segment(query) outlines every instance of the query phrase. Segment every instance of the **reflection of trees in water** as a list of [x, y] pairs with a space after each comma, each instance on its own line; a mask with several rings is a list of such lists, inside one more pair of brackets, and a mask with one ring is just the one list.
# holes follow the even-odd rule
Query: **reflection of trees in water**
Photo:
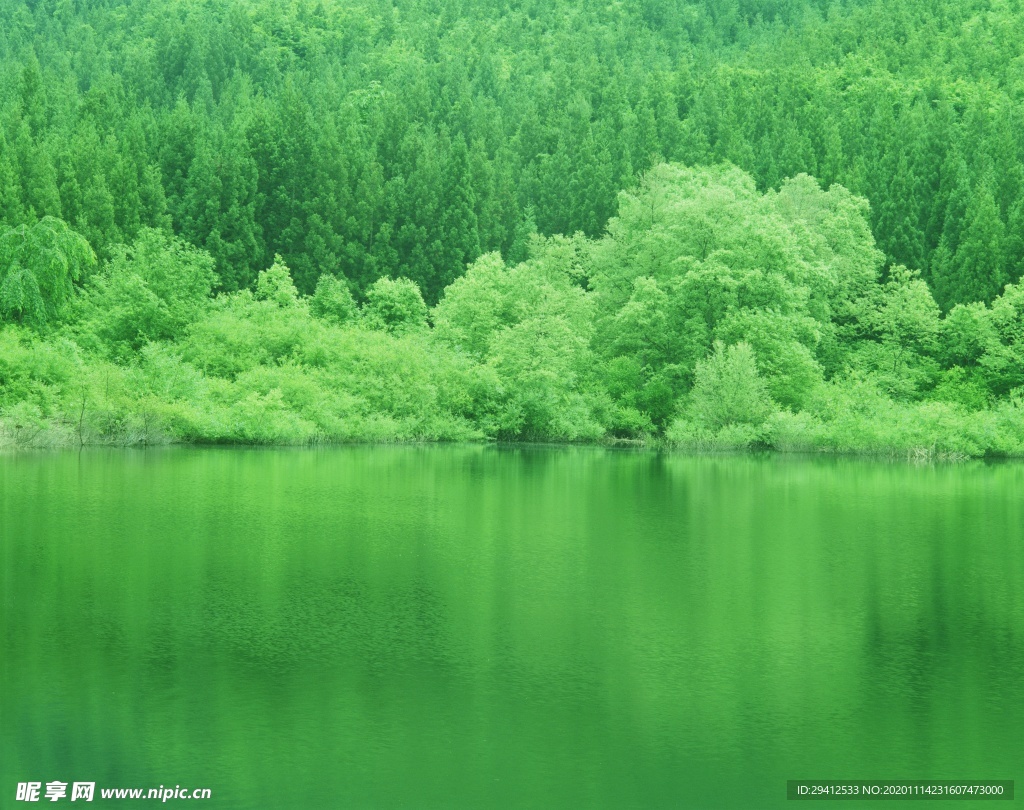
[[241, 588], [218, 585], [206, 593], [196, 632], [213, 649], [227, 648], [233, 656], [275, 669], [307, 664], [316, 667], [353, 666], [372, 672], [379, 668], [389, 669], [421, 663], [444, 664], [452, 654], [446, 640], [442, 603], [426, 586], [413, 585], [379, 588], [353, 577], [331, 580], [299, 581], [265, 601]]

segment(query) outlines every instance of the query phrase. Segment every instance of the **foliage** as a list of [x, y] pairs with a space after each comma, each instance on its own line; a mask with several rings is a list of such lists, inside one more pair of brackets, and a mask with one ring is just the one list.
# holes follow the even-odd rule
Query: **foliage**
[[854, 352], [853, 365], [869, 370], [890, 395], [898, 399], [915, 398], [938, 369], [932, 357], [938, 349], [937, 339], [941, 330], [939, 311], [926, 285], [916, 272], [900, 266], [891, 268], [888, 280], [876, 290], [865, 304], [862, 320], [876, 340], [862, 342]]
[[0, 8], [0, 440], [19, 444], [182, 441], [272, 443], [371, 440], [659, 441], [696, 450], [770, 448], [956, 457], [1024, 453], [1024, 287], [1024, 139], [1019, 112], [1022, 17], [1014, 4], [881, 2], [506, 4], [240, 2], [49, 3], [13, 0]]
[[[8, 0], [0, 9], [0, 224], [5, 230], [59, 216], [107, 260], [119, 244], [133, 244], [143, 227], [167, 230], [213, 256], [219, 290], [249, 289], [280, 254], [301, 294], [311, 294], [323, 273], [345, 280], [359, 301], [378, 277], [409, 277], [432, 306], [470, 262], [495, 251], [515, 265], [529, 257], [530, 234], [600, 237], [617, 208], [616, 196], [662, 160], [693, 165], [733, 164], [754, 184], [715, 183], [725, 197], [769, 191], [805, 258], [827, 247], [837, 259], [824, 277], [835, 300], [808, 282], [812, 300], [838, 308], [878, 265], [863, 239], [872, 231], [887, 263], [917, 269], [944, 311], [976, 301], [989, 303], [1024, 272], [1024, 128], [1020, 124], [1022, 17], [1015, 3], [897, 0], [750, 2], [507, 3], [443, 4], [413, 0], [391, 3], [146, 0], [66, 3]], [[6, 269], [6, 320], [40, 319], [30, 278]], [[720, 235], [711, 199], [694, 197], [694, 240]], [[646, 253], [636, 275], [662, 282]], [[822, 197], [807, 176], [818, 177], [830, 192]], [[831, 374], [844, 360], [836, 356], [822, 366]], [[783, 246], [752, 236], [750, 247]]]
[[63, 221], [48, 215], [30, 226], [23, 223], [0, 234], [0, 319], [42, 328], [53, 324], [65, 315], [73, 298], [74, 286], [95, 264], [95, 255], [84, 238], [69, 228]]
[[427, 308], [417, 284], [412, 280], [405, 278], [392, 279], [388, 278], [380, 278], [370, 286], [366, 294], [366, 303], [363, 308], [364, 319], [373, 327], [397, 333], [401, 333], [426, 327]]
[[673, 403], [693, 381], [692, 372], [717, 339], [729, 343], [745, 342], [756, 348], [772, 395], [781, 405], [799, 408], [821, 380], [824, 371], [842, 366], [840, 330], [856, 320], [863, 299], [875, 290], [881, 257], [874, 248], [865, 220], [866, 205], [838, 185], [824, 192], [813, 179], [803, 176], [784, 184], [781, 192], [761, 195], [750, 177], [732, 165], [695, 169], [665, 164], [647, 174], [636, 189], [621, 196], [619, 215], [610, 221], [607, 236], [593, 247], [591, 284], [600, 310], [597, 341], [611, 373], [608, 386], [620, 404], [647, 413], [655, 426], [664, 426], [673, 414]]
[[575, 263], [580, 245], [572, 239], [539, 240], [533, 247], [534, 258], [509, 268], [496, 253], [484, 256], [471, 266], [464, 277], [452, 283], [434, 311], [435, 335], [455, 349], [486, 365], [500, 392], [500, 403], [484, 424], [489, 433], [504, 438], [580, 440], [599, 437], [604, 431], [597, 417], [593, 375], [594, 356], [590, 344], [593, 314], [590, 298], [575, 280], [578, 268]]
[[171, 340], [181, 335], [208, 307], [211, 288], [214, 281], [214, 262], [208, 254], [164, 233], [144, 228], [132, 246], [112, 247], [112, 256], [99, 273], [91, 277], [79, 302], [79, 332], [85, 343], [93, 336], [99, 344], [115, 356], [127, 358], [150, 341]]
[[256, 276], [255, 289], [210, 296], [216, 259], [163, 231], [141, 228], [131, 246], [114, 246], [75, 302], [73, 322], [45, 337], [18, 323], [0, 329], [0, 440], [18, 445], [174, 441], [277, 443], [362, 440], [475, 439], [588, 441], [609, 438], [662, 439], [675, 446], [704, 451], [751, 448], [903, 453], [924, 458], [1024, 453], [1021, 403], [1024, 296], [1012, 283], [992, 302], [956, 306], [943, 318], [920, 274], [896, 265], [881, 279], [863, 204], [837, 185], [825, 192], [810, 178], [800, 177], [765, 195], [736, 167], [689, 168], [664, 165], [622, 197], [620, 210], [603, 239], [532, 236], [527, 259], [511, 265], [494, 252], [475, 260], [429, 311], [412, 279], [380, 279], [369, 286], [361, 311], [343, 281], [325, 274], [310, 299], [300, 294], [282, 258]]
[[276, 254], [273, 264], [270, 268], [259, 273], [256, 286], [255, 296], [258, 301], [265, 301], [283, 309], [288, 309], [297, 306], [299, 302], [299, 296], [289, 269], [284, 263], [280, 256]]
[[324, 274], [318, 280], [314, 294], [310, 301], [310, 306], [312, 314], [326, 322], [341, 325], [353, 319], [357, 313], [357, 307], [351, 292], [345, 282], [329, 274]]
[[741, 342], [728, 347], [716, 340], [713, 353], [697, 364], [694, 375], [694, 384], [689, 396], [688, 411], [696, 421], [713, 429], [734, 425], [759, 426], [773, 409], [764, 380], [759, 375], [754, 354], [749, 344]]

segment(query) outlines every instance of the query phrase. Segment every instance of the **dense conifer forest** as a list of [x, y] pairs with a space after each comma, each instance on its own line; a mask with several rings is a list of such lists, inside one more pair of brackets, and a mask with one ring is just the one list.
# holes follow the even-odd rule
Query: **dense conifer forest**
[[8, 0], [0, 5], [0, 443], [19, 445], [194, 442], [299, 443], [370, 440], [642, 441], [702, 449], [758, 447], [947, 456], [1024, 455], [1024, 8], [1019, 0], [618, 0], [606, 3], [523, 0]]

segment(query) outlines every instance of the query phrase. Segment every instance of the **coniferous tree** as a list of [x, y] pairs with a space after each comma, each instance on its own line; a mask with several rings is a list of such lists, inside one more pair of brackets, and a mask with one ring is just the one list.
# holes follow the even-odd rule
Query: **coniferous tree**
[[984, 179], [979, 185], [966, 208], [963, 225], [956, 249], [935, 271], [934, 280], [937, 296], [947, 310], [957, 303], [968, 303], [972, 301], [988, 301], [997, 296], [1008, 279], [1003, 266], [1005, 229], [988, 180]]

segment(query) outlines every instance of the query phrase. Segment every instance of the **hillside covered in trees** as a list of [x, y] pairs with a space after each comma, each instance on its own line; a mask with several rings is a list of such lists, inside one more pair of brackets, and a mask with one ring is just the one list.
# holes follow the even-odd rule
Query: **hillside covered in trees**
[[159, 441], [280, 442], [417, 439], [662, 440], [686, 447], [749, 447], [966, 455], [1024, 454], [1024, 9], [1018, 0], [751, 0], [568, 2], [127, 0], [12, 0], [0, 8], [0, 441], [19, 445]]

